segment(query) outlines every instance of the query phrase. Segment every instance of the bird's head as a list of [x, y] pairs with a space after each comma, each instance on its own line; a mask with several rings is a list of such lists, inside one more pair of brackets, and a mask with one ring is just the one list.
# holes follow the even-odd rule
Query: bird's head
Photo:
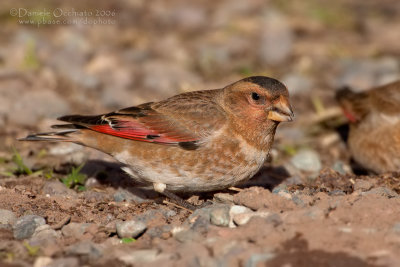
[[367, 101], [368, 95], [364, 92], [356, 93], [352, 91], [349, 87], [343, 87], [337, 91], [335, 96], [341, 107], [345, 116], [346, 116], [351, 123], [356, 123], [366, 116], [369, 111]]
[[250, 143], [265, 150], [269, 150], [277, 125], [281, 122], [292, 121], [294, 116], [289, 100], [289, 94], [287, 89], [282, 83], [275, 79], [262, 76], [254, 76], [246, 78], [227, 86], [223, 89], [222, 106], [230, 118], [231, 125], [233, 130], [241, 135]]
[[232, 116], [240, 120], [261, 124], [270, 122], [279, 123], [279, 122], [292, 121], [294, 116], [289, 100], [289, 94], [287, 88], [282, 83], [275, 79], [262, 76], [254, 76], [243, 79], [224, 88], [224, 107]]

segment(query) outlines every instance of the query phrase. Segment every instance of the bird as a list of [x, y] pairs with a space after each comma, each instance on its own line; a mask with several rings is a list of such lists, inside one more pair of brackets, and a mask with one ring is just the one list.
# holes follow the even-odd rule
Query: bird
[[71, 142], [99, 150], [110, 155], [122, 164], [122, 169], [136, 181], [150, 186], [157, 192], [170, 196], [176, 193], [184, 193], [205, 192], [221, 190], [234, 186], [251, 178], [263, 165], [272, 146], [276, 129], [280, 122], [292, 121], [294, 116], [289, 99], [289, 93], [285, 85], [275, 79], [262, 76], [251, 76], [238, 81], [219, 89], [195, 91], [179, 94], [158, 102], [150, 102], [100, 115], [67, 115], [57, 119], [66, 123], [51, 126], [57, 131], [27, 135], [22, 141], [40, 141]]
[[344, 114], [348, 119], [350, 124], [347, 143], [350, 153], [355, 161], [368, 171], [378, 174], [399, 171], [400, 169], [400, 80], [373, 88], [365, 91], [357, 92], [352, 91], [349, 87], [343, 88], [336, 93], [336, 98], [342, 108]]

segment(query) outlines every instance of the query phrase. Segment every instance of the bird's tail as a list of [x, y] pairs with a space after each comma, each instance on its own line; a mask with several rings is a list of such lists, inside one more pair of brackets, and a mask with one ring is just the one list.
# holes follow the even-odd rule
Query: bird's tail
[[[65, 130], [43, 133], [31, 134], [27, 136], [28, 137], [17, 139], [20, 141], [39, 141], [66, 142], [75, 142], [74, 138], [69, 135], [76, 132], [80, 130], [78, 129], [67, 129]], [[54, 127], [52, 128], [56, 128], [58, 127]]]

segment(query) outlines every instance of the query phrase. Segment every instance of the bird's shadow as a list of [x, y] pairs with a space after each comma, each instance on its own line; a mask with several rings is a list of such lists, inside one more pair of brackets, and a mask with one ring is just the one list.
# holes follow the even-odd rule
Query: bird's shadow
[[[110, 187], [117, 189], [121, 188], [126, 190], [138, 197], [146, 199], [157, 199], [160, 195], [153, 190], [151, 186], [143, 184], [137, 182], [120, 168], [124, 166], [116, 162], [112, 162], [99, 160], [88, 160], [80, 172], [90, 177], [95, 177], [100, 185]], [[263, 166], [260, 170], [254, 177], [244, 183], [237, 186], [239, 188], [245, 188], [253, 186], [257, 186], [272, 190], [273, 188], [281, 183], [290, 176], [284, 167], [279, 167]], [[212, 198], [213, 194], [217, 192], [228, 192], [225, 190], [216, 191], [198, 194], [200, 199], [208, 199]], [[184, 197], [189, 197], [194, 194], [178, 194]]]
[[99, 184], [103, 186], [111, 187], [115, 189], [124, 189], [128, 191], [137, 197], [144, 199], [156, 199], [159, 195], [152, 188], [147, 185], [143, 184], [137, 182], [133, 179], [125, 172], [120, 168], [124, 166], [117, 162], [112, 162], [100, 160], [88, 160], [80, 172], [84, 174], [88, 177], [95, 177]]

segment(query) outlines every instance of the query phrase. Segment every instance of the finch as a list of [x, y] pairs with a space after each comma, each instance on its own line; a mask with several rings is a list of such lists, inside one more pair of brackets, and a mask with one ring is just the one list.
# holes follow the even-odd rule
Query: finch
[[348, 146], [354, 160], [368, 170], [378, 173], [396, 171], [400, 171], [400, 80], [386, 85], [374, 88], [370, 90], [356, 93], [347, 88], [338, 91], [336, 97], [350, 123], [350, 127], [348, 139]]
[[110, 155], [123, 164], [122, 169], [138, 182], [152, 185], [157, 192], [202, 192], [226, 189], [250, 178], [261, 168], [270, 150], [278, 123], [292, 120], [294, 115], [290, 104], [288, 89], [276, 79], [260, 76], [255, 76], [243, 79], [220, 89], [197, 91], [179, 94], [159, 102], [151, 102], [101, 115], [88, 116], [84, 115], [69, 115], [58, 118], [68, 124], [52, 125], [59, 131], [29, 135], [21, 140], [30, 141], [52, 141], [71, 142], [97, 149]]

